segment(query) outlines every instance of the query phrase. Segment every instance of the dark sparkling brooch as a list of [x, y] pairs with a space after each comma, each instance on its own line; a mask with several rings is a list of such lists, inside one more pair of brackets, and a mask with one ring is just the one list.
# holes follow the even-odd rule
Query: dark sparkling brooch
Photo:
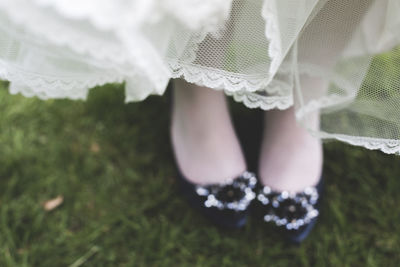
[[264, 221], [269, 222], [273, 222], [280, 227], [284, 227], [288, 230], [297, 230], [301, 227], [309, 223], [320, 214], [316, 207], [319, 197], [318, 191], [316, 187], [307, 187], [302, 192], [294, 193], [286, 191], [279, 192], [273, 191], [269, 186], [264, 186], [257, 195], [258, 202], [263, 206], [264, 216]]
[[253, 189], [256, 187], [257, 181], [256, 176], [250, 172], [246, 171], [238, 177], [232, 180], [225, 183], [219, 184], [215, 184], [204, 186], [199, 185], [195, 187], [196, 192], [200, 197], [204, 198], [204, 206], [208, 208], [214, 207], [221, 210], [226, 209], [236, 211], [242, 211], [246, 210], [249, 205], [256, 195]]

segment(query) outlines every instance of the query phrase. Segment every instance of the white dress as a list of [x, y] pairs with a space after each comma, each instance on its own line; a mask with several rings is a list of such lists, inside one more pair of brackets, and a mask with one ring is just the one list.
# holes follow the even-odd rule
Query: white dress
[[[339, 140], [371, 149], [379, 149], [387, 153], [400, 153], [400, 0], [167, 0], [0, 0], [0, 78], [10, 81], [10, 92], [47, 99], [56, 98], [85, 99], [90, 88], [107, 83], [126, 82], [126, 101], [139, 101], [151, 94], [163, 94], [169, 79], [181, 77], [190, 82], [222, 91], [251, 108], [271, 109], [275, 108], [284, 109], [294, 105], [298, 121], [318, 138]], [[321, 116], [320, 130], [312, 129], [309, 123], [316, 114]]]

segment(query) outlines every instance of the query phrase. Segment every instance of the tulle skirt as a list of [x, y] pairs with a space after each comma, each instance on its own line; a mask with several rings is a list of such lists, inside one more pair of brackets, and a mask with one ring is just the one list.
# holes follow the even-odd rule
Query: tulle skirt
[[[90, 88], [107, 83], [126, 82], [126, 102], [143, 100], [150, 94], [163, 94], [170, 78], [182, 78], [192, 83], [220, 90], [250, 108], [273, 109], [286, 109], [294, 105], [298, 122], [316, 136], [323, 139], [335, 139], [372, 149], [379, 149], [387, 153], [400, 153], [400, 0], [207, 0], [0, 0], [0, 78], [10, 81], [10, 92], [47, 99], [56, 98], [85, 99]], [[320, 127], [314, 127], [315, 117], [320, 118]]]

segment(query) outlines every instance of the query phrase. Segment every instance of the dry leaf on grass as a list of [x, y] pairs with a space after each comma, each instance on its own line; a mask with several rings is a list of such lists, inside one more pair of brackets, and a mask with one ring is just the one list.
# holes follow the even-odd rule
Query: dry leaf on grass
[[91, 152], [96, 153], [98, 153], [100, 151], [100, 147], [98, 143], [92, 143], [90, 147]]
[[44, 210], [48, 211], [52, 211], [53, 210], [62, 204], [64, 199], [63, 196], [60, 195], [56, 197], [56, 198], [48, 200], [43, 203], [43, 206]]

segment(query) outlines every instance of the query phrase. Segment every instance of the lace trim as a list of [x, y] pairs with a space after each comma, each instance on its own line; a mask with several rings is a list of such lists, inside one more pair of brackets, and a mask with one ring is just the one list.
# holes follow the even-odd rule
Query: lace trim
[[286, 83], [275, 80], [271, 81], [272, 80], [261, 75], [247, 75], [239, 74], [192, 64], [185, 63], [169, 58], [171, 59], [167, 59], [173, 78], [182, 78], [189, 82], [202, 86], [208, 87], [217, 90], [223, 90], [228, 95], [233, 97], [236, 102], [241, 102], [250, 108], [260, 108], [264, 110], [268, 110], [277, 108], [281, 110], [286, 109], [293, 105], [293, 97], [291, 93], [283, 96], [275, 95], [267, 96], [256, 93], [256, 91], [262, 91], [271, 94], [277, 94], [283, 91], [291, 92]]
[[232, 92], [225, 90], [225, 94], [232, 96], [235, 101], [243, 103], [246, 107], [251, 108], [261, 108], [262, 110], [266, 110], [277, 109], [282, 110], [287, 109], [293, 105], [293, 96], [263, 96], [256, 93], [251, 93], [242, 91], [238, 92]]
[[319, 138], [328, 139], [333, 139], [347, 143], [351, 145], [358, 146], [366, 148], [370, 150], [379, 150], [387, 154], [395, 154], [400, 155], [400, 140], [390, 139], [386, 139], [366, 137], [359, 137], [340, 134], [331, 134], [323, 132], [311, 133]]
[[0, 78], [11, 82], [10, 91], [13, 94], [20, 93], [28, 97], [36, 96], [42, 99], [57, 98], [84, 99], [88, 90], [96, 86], [100, 86], [109, 83], [120, 83], [123, 81], [123, 77], [108, 72], [94, 75], [77, 75], [69, 77], [49, 76], [40, 75], [22, 70], [15, 66], [6, 63], [0, 60]]
[[167, 59], [173, 78], [182, 78], [189, 82], [194, 83], [200, 86], [204, 86], [215, 89], [225, 89], [231, 92], [237, 92], [235, 91], [245, 90], [250, 92], [254, 92], [266, 87], [272, 80], [258, 75], [243, 75], [217, 69], [197, 65], [189, 64], [185, 62], [181, 62], [170, 58], [171, 59]]
[[[347, 143], [356, 146], [363, 147], [370, 150], [379, 150], [385, 153], [390, 154], [400, 154], [400, 140], [367, 137], [346, 135], [344, 134], [332, 134], [324, 132], [309, 130], [310, 134], [311, 134], [317, 138], [324, 139], [333, 139]], [[327, 108], [345, 104], [349, 102], [353, 101], [355, 96], [348, 96], [331, 95], [322, 98], [318, 100], [311, 101], [304, 107], [296, 111], [296, 119], [301, 120], [308, 114], [314, 112], [323, 108]]]
[[111, 72], [101, 72], [94, 74], [77, 75], [61, 77], [61, 76], [42, 75], [26, 71], [10, 64], [5, 63], [0, 60], [0, 79], [2, 79], [10, 81], [9, 92], [12, 94], [21, 94], [26, 97], [37, 97], [42, 100], [67, 98], [74, 100], [80, 99], [85, 100], [90, 89], [96, 86], [101, 86], [110, 83], [121, 83], [126, 80], [125, 91], [125, 102], [139, 101], [144, 99], [151, 94], [163, 94], [165, 90], [166, 84], [160, 92], [155, 88], [149, 87], [149, 81], [144, 77], [138, 76], [127, 78], [118, 74], [114, 74]]

